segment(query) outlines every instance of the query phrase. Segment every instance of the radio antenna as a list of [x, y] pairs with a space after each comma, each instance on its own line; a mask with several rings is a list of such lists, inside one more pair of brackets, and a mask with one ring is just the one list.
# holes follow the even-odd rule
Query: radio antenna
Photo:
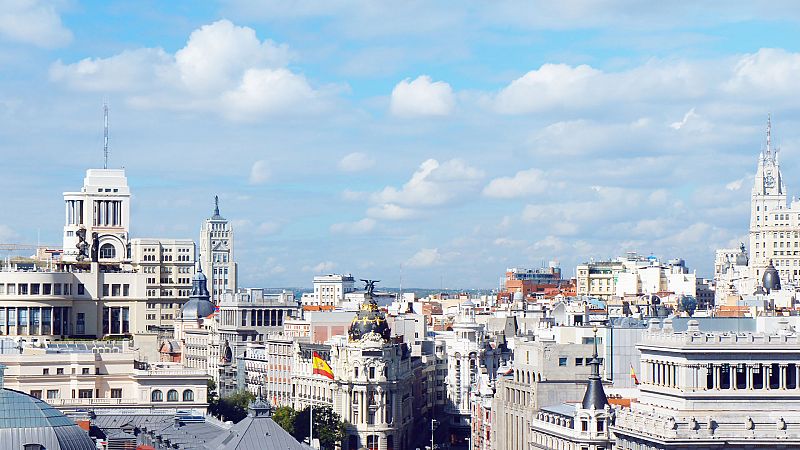
[[109, 141], [109, 137], [108, 130], [109, 132], [108, 114], [109, 108], [108, 110], [108, 105], [105, 101], [103, 106], [104, 110], [104, 169], [108, 169], [108, 160], [109, 150], [108, 145]]

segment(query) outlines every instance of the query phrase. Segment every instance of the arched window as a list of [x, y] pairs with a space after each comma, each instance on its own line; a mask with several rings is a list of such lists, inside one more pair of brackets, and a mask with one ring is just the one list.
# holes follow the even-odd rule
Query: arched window
[[192, 390], [183, 390], [183, 401], [185, 402], [189, 402], [194, 401], [194, 395]]
[[113, 245], [109, 243], [108, 243], [101, 245], [99, 252], [99, 258], [103, 258], [105, 259], [114, 258], [115, 256], [115, 249]]
[[177, 402], [178, 400], [178, 393], [177, 391], [173, 389], [174, 390], [169, 390], [167, 394], [167, 401], [172, 402]]
[[158, 390], [154, 390], [151, 394], [151, 401], [154, 402], [162, 402], [163, 400], [163, 395], [162, 391]]

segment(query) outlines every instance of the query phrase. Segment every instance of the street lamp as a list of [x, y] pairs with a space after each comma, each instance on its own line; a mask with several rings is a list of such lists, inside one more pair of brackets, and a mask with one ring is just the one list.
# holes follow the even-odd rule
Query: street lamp
[[431, 450], [434, 450], [435, 445], [434, 442], [434, 428], [436, 423], [438, 423], [438, 421], [436, 419], [432, 418], [431, 421]]

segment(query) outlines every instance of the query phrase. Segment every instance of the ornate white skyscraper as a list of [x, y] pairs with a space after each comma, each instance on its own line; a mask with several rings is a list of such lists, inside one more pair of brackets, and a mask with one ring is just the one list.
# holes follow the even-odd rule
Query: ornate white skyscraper
[[228, 221], [220, 215], [219, 206], [219, 199], [215, 195], [215, 207], [213, 216], [205, 220], [201, 228], [200, 239], [200, 259], [208, 274], [212, 301], [217, 304], [222, 294], [227, 291], [235, 292], [237, 288], [237, 265], [234, 259], [234, 235], [232, 227]]
[[766, 148], [760, 154], [751, 197], [750, 246], [750, 262], [751, 276], [759, 280], [772, 260], [782, 279], [792, 281], [800, 279], [800, 202], [793, 199], [791, 205], [787, 205], [786, 187], [783, 181], [778, 155], [779, 150], [773, 147], [771, 140], [771, 122], [768, 118], [766, 137]]

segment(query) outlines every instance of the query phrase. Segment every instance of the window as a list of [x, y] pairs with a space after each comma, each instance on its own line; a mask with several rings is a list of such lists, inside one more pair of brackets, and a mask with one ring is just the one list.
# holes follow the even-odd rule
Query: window
[[40, 390], [31, 390], [30, 393], [31, 396], [35, 398], [40, 399], [42, 398], [42, 391]]
[[194, 395], [192, 390], [183, 390], [183, 401], [185, 402], [189, 402], [194, 401]]
[[45, 375], [49, 375], [49, 368], [43, 368], [42, 370], [42, 374]]
[[89, 375], [90, 373], [90, 369], [87, 367], [83, 368], [82, 369], [82, 375]]
[[45, 448], [40, 444], [24, 444], [23, 449], [24, 450], [45, 450]]
[[115, 388], [110, 390], [110, 398], [117, 399], [121, 399], [122, 397], [122, 389], [120, 388]]
[[178, 393], [177, 391], [173, 389], [174, 390], [169, 390], [167, 394], [167, 401], [172, 402], [177, 402], [178, 400]]
[[603, 432], [605, 428], [604, 426], [605, 424], [604, 420], [600, 419], [602, 420], [598, 420], [596, 424], [596, 428], [597, 432]]
[[151, 401], [154, 402], [162, 402], [163, 400], [163, 395], [162, 391], [158, 390], [154, 390], [151, 394]]
[[375, 368], [373, 367], [369, 367], [369, 377], [370, 379], [374, 379], [375, 377]]
[[87, 399], [92, 398], [92, 393], [93, 395], [92, 389], [79, 389], [79, 398], [83, 399]]
[[575, 358], [575, 365], [578, 366], [582, 366], [583, 364], [583, 358]]
[[81, 283], [79, 283], [77, 289], [77, 295], [85, 295], [85, 288], [83, 284]]
[[582, 420], [581, 423], [581, 431], [585, 432], [588, 431], [588, 421], [586, 420]]
[[569, 358], [564, 357], [560, 357], [559, 360], [559, 366], [567, 366], [567, 359]]
[[57, 368], [56, 370], [56, 374], [59, 375], [63, 375], [64, 373], [64, 368]]
[[59, 398], [59, 390], [55, 389], [50, 389], [52, 390], [47, 390], [47, 399], [51, 399], [50, 400]]

